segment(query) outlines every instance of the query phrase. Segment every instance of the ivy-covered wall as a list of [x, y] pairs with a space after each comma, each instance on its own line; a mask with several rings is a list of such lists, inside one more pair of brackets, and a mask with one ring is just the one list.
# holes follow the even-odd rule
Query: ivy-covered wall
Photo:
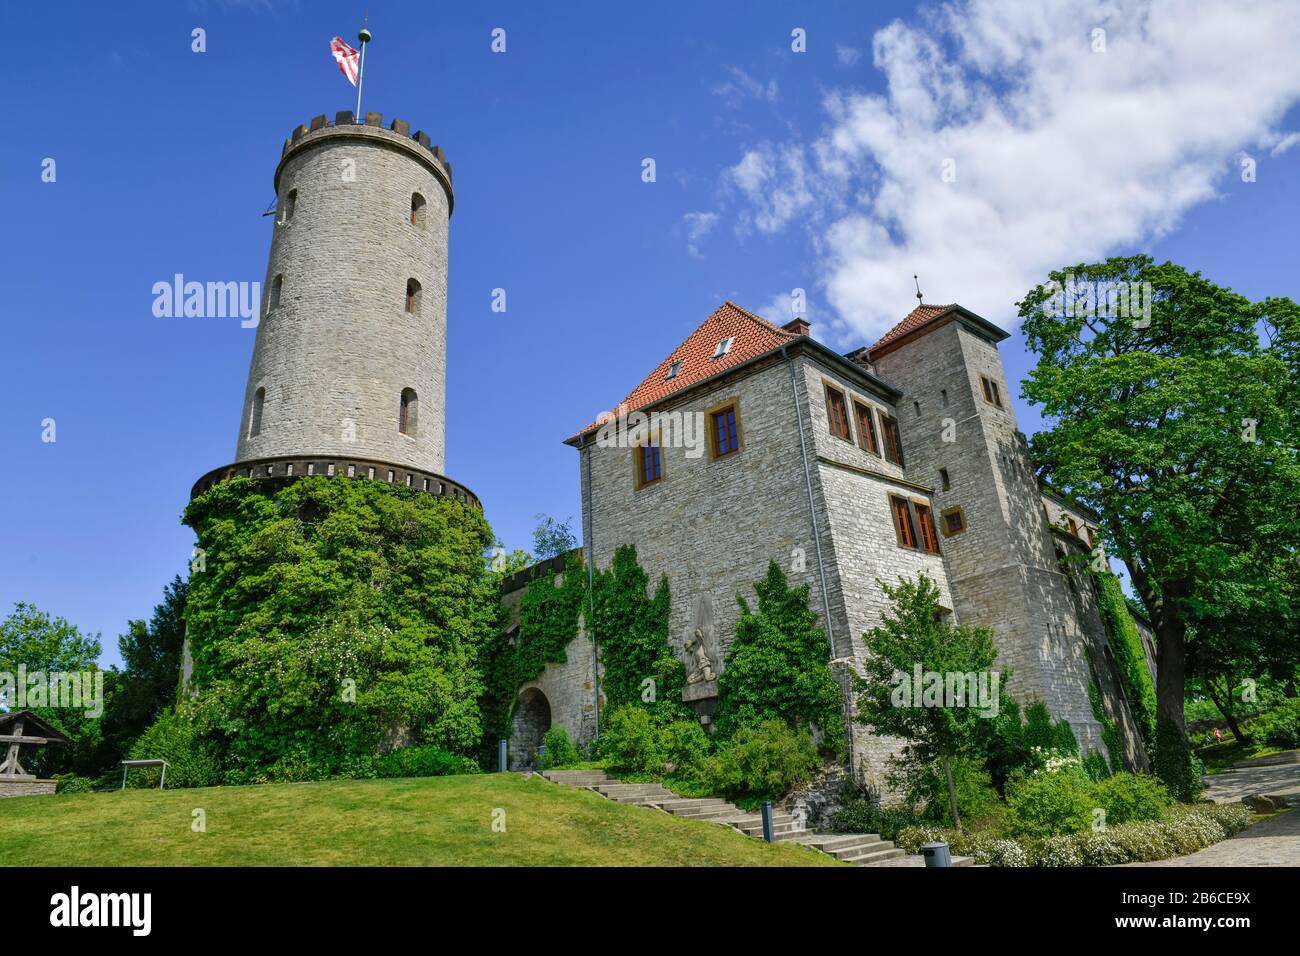
[[1140, 635], [1128, 609], [1118, 577], [1108, 571], [1094, 573], [1098, 597], [1098, 605], [1108, 640], [1133, 717], [1148, 754], [1154, 753], [1156, 704], [1154, 683], [1147, 665]]

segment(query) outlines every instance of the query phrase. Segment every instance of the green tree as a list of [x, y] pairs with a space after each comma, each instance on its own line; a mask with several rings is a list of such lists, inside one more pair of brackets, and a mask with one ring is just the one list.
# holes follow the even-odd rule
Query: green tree
[[[953, 625], [940, 606], [940, 589], [927, 575], [919, 574], [915, 579], [901, 578], [895, 587], [879, 582], [892, 604], [879, 625], [863, 636], [867, 651], [858, 685], [858, 720], [879, 735], [906, 739], [902, 761], [913, 766], [939, 763], [944, 773], [953, 821], [962, 827], [952, 767], [959, 757], [979, 755], [988, 743], [995, 702], [987, 701], [988, 707], [944, 706], [942, 701], [899, 699], [902, 682], [910, 683], [917, 665], [924, 674], [983, 674], [990, 690], [996, 655], [991, 629]], [[1015, 710], [1000, 672], [995, 712], [1011, 712]]]
[[844, 731], [841, 694], [830, 667], [830, 645], [808, 602], [809, 586], [791, 588], [777, 563], [770, 562], [765, 579], [754, 583], [759, 602], [755, 613], [741, 595], [736, 595], [741, 612], [718, 684], [719, 696], [718, 729], [729, 736], [736, 728], [778, 718], [793, 726], [816, 725], [833, 745], [842, 742]]
[[533, 552], [536, 560], [540, 561], [568, 553], [577, 546], [577, 540], [571, 526], [572, 518], [562, 522], [548, 515], [538, 514], [536, 517], [539, 522], [533, 532]]
[[118, 678], [118, 691], [104, 715], [103, 734], [119, 759], [125, 756], [133, 742], [169, 708], [176, 703], [185, 630], [184, 614], [188, 584], [177, 575], [165, 589], [162, 602], [155, 607], [149, 621], [135, 620], [128, 622], [127, 633], [119, 637], [118, 643], [124, 666]]
[[1026, 341], [1039, 360], [1022, 389], [1030, 403], [1041, 406], [1047, 428], [1033, 436], [1032, 451], [1043, 478], [1104, 516], [1104, 537], [1109, 551], [1122, 561], [1155, 629], [1158, 645], [1156, 768], [1177, 795], [1186, 796], [1172, 778], [1188, 779], [1188, 758], [1183, 719], [1189, 626], [1277, 606], [1276, 585], [1261, 569], [1300, 546], [1300, 471], [1296, 457], [1300, 388], [1300, 307], [1285, 297], [1254, 302], [1170, 262], [1158, 266], [1146, 255], [1073, 266], [1048, 275], [1061, 288], [1086, 289], [1100, 283], [1151, 284], [1150, 320], [1054, 306], [1055, 289], [1038, 285], [1018, 304]]

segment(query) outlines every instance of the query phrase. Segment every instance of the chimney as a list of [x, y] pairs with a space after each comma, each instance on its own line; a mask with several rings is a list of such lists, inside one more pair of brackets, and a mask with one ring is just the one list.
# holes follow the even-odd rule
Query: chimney
[[793, 334], [805, 336], [809, 335], [810, 329], [809, 323], [803, 317], [798, 317], [789, 322], [782, 327], [784, 330]]

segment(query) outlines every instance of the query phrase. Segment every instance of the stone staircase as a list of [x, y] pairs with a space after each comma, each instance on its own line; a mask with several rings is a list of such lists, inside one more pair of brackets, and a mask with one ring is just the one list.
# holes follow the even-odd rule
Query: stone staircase
[[[748, 836], [763, 839], [762, 815], [745, 811], [720, 798], [685, 798], [656, 783], [642, 784], [626, 783], [610, 777], [602, 770], [557, 771], [543, 771], [542, 776], [549, 781], [561, 785], [590, 790], [616, 802], [661, 810], [675, 816], [730, 826]], [[773, 813], [774, 839], [806, 845], [848, 863], [861, 866], [882, 865], [924, 865], [921, 856], [908, 856], [890, 841], [881, 840], [878, 834], [820, 834], [801, 829], [789, 813]], [[953, 857], [953, 866], [968, 866], [972, 862], [969, 858]]]

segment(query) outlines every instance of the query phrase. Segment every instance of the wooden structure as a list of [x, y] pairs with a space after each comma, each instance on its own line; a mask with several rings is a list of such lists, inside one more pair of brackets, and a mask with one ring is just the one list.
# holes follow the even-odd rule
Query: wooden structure
[[54, 794], [56, 786], [55, 781], [38, 779], [35, 775], [26, 772], [19, 761], [20, 746], [44, 746], [48, 744], [68, 745], [72, 742], [53, 726], [29, 711], [0, 713], [0, 746], [7, 746], [5, 758], [0, 765], [0, 796], [18, 796]]

